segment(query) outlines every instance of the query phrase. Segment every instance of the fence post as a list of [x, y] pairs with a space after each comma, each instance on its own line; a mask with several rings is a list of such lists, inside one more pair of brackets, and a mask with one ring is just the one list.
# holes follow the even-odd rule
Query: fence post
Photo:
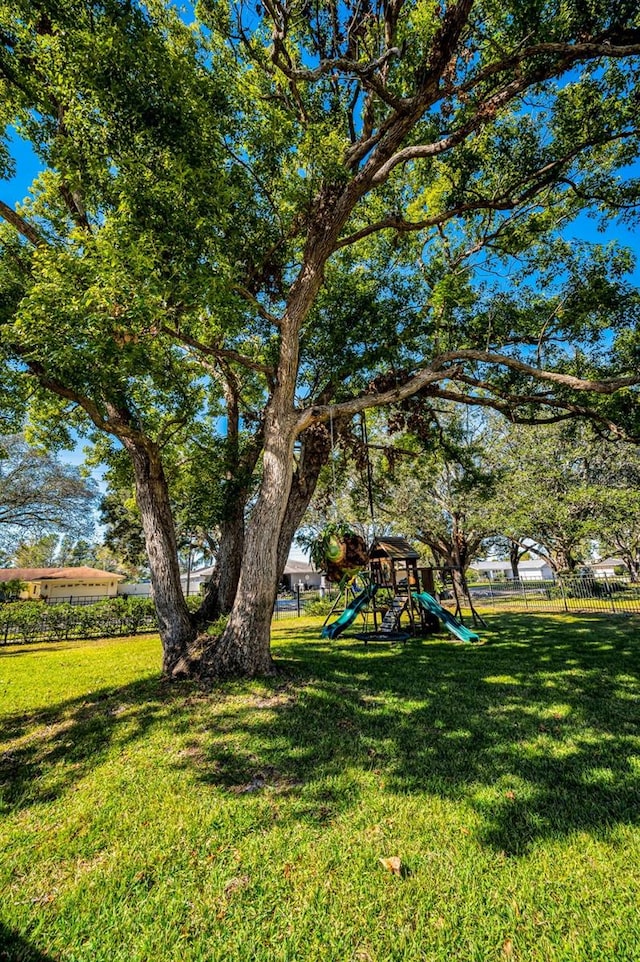
[[519, 579], [520, 586], [521, 590], [524, 600], [525, 609], [528, 609], [528, 602], [527, 595], [524, 583], [522, 579]]
[[564, 586], [564, 582], [562, 577], [558, 576], [558, 581], [560, 588], [565, 612], [568, 612], [569, 608], [568, 607], [567, 599]]
[[616, 613], [616, 609], [614, 595], [612, 587], [609, 583], [608, 577], [605, 572], [604, 578], [606, 585], [607, 594], [608, 594], [611, 605], [612, 613]]
[[300, 617], [301, 615], [301, 600], [300, 593], [301, 591], [299, 582], [296, 586], [297, 613], [297, 616]]

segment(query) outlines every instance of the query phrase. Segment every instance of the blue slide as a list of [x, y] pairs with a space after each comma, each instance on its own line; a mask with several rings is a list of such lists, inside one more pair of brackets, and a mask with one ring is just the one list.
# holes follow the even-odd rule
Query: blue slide
[[413, 597], [422, 608], [438, 617], [452, 634], [459, 638], [462, 642], [470, 642], [479, 641], [479, 636], [474, 632], [470, 630], [458, 621], [445, 609], [427, 592], [414, 593]]
[[377, 590], [377, 584], [369, 585], [349, 603], [338, 619], [322, 628], [322, 638], [336, 639], [347, 628], [352, 624], [358, 613], [371, 599]]

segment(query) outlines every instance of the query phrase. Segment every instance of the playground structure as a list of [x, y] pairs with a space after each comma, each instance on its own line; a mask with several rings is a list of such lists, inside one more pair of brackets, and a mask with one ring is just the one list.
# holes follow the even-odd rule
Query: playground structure
[[[456, 603], [455, 616], [440, 605], [435, 596], [435, 571], [445, 576], [447, 568], [418, 567], [419, 554], [404, 538], [389, 537], [375, 540], [369, 552], [369, 568], [366, 576], [362, 571], [358, 576], [362, 585], [354, 578], [342, 584], [342, 590], [323, 627], [322, 636], [333, 640], [352, 626], [359, 616], [363, 623], [361, 630], [354, 632], [354, 636], [368, 644], [370, 640], [405, 641], [411, 636], [434, 633], [441, 623], [456, 637], [463, 642], [479, 641], [479, 636], [463, 624], [460, 601], [457, 595], [453, 577], [451, 582]], [[471, 610], [474, 624], [485, 624], [472, 606]], [[343, 609], [338, 618], [330, 620], [342, 602]]]

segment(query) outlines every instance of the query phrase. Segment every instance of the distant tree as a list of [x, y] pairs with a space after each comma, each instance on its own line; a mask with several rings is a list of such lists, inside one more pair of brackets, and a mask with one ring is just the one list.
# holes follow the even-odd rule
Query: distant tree
[[636, 582], [640, 580], [640, 450], [636, 445], [607, 443], [595, 438], [590, 445], [589, 468], [594, 506], [592, 533], [601, 555], [611, 554], [620, 556], [631, 579]]
[[148, 565], [145, 547], [144, 535], [134, 499], [129, 500], [125, 498], [125, 492], [110, 491], [102, 497], [99, 507], [99, 521], [104, 528], [103, 543], [113, 556], [130, 568], [148, 571]]
[[[467, 573], [470, 564], [478, 555], [483, 544], [493, 533], [493, 520], [489, 505], [496, 478], [485, 457], [484, 423], [482, 418], [467, 418], [451, 407], [443, 406], [438, 411], [430, 411], [430, 429], [419, 438], [408, 436], [397, 441], [393, 466], [389, 466], [387, 485], [387, 499], [381, 506], [381, 514], [410, 539], [428, 548], [436, 565], [447, 569], [460, 598], [468, 598]], [[417, 424], [416, 412], [411, 412], [410, 421]], [[407, 455], [397, 454], [404, 447], [409, 449]]]
[[78, 468], [61, 463], [56, 457], [30, 445], [18, 434], [0, 439], [0, 543], [9, 555], [17, 545], [34, 546], [45, 536], [50, 536], [46, 544], [54, 546], [43, 550], [45, 556], [49, 557], [57, 545], [59, 534], [67, 533], [75, 537], [93, 533], [94, 528], [93, 511], [97, 495], [97, 487], [93, 481], [82, 476]]
[[48, 534], [40, 537], [26, 540], [19, 543], [12, 556], [12, 560], [17, 568], [40, 568], [53, 567], [57, 565], [57, 556], [59, 537], [55, 534]]
[[640, 583], [640, 488], [637, 486], [624, 489], [615, 486], [603, 490], [599, 502], [599, 508], [597, 516], [597, 541], [601, 555], [612, 554], [621, 558], [631, 580]]
[[99, 546], [96, 542], [85, 539], [76, 539], [67, 535], [61, 540], [56, 553], [55, 563], [61, 566], [96, 566], [96, 554]]
[[0, 601], [6, 601], [17, 600], [20, 596], [21, 592], [25, 590], [26, 586], [26, 583], [20, 579], [15, 578], [1, 583], [0, 584]]
[[640, 572], [640, 454], [636, 445], [600, 438], [588, 425], [576, 423], [535, 428], [505, 424], [496, 425], [495, 443], [491, 447], [491, 460], [502, 469], [502, 478], [492, 498], [495, 530], [510, 540], [512, 558], [528, 550], [546, 559], [555, 571], [574, 571], [578, 565], [590, 559], [594, 545], [599, 545], [601, 551], [619, 554], [635, 580]]

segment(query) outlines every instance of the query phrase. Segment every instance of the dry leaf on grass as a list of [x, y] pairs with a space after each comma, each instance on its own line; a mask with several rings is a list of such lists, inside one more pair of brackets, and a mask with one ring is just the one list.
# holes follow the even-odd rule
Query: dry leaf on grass
[[392, 856], [390, 857], [380, 857], [379, 861], [389, 872], [397, 876], [402, 876], [402, 863], [400, 858], [396, 856]]
[[255, 792], [263, 789], [266, 785], [266, 779], [264, 775], [261, 774], [257, 775], [248, 783], [240, 785], [231, 786], [229, 790], [234, 794], [245, 794]]
[[502, 948], [502, 954], [505, 959], [512, 959], [514, 952], [514, 947], [513, 943], [511, 939], [507, 938], [504, 942]]
[[234, 877], [226, 883], [224, 890], [226, 897], [231, 896], [234, 892], [247, 886], [250, 880], [248, 875], [244, 875], [242, 876]]

